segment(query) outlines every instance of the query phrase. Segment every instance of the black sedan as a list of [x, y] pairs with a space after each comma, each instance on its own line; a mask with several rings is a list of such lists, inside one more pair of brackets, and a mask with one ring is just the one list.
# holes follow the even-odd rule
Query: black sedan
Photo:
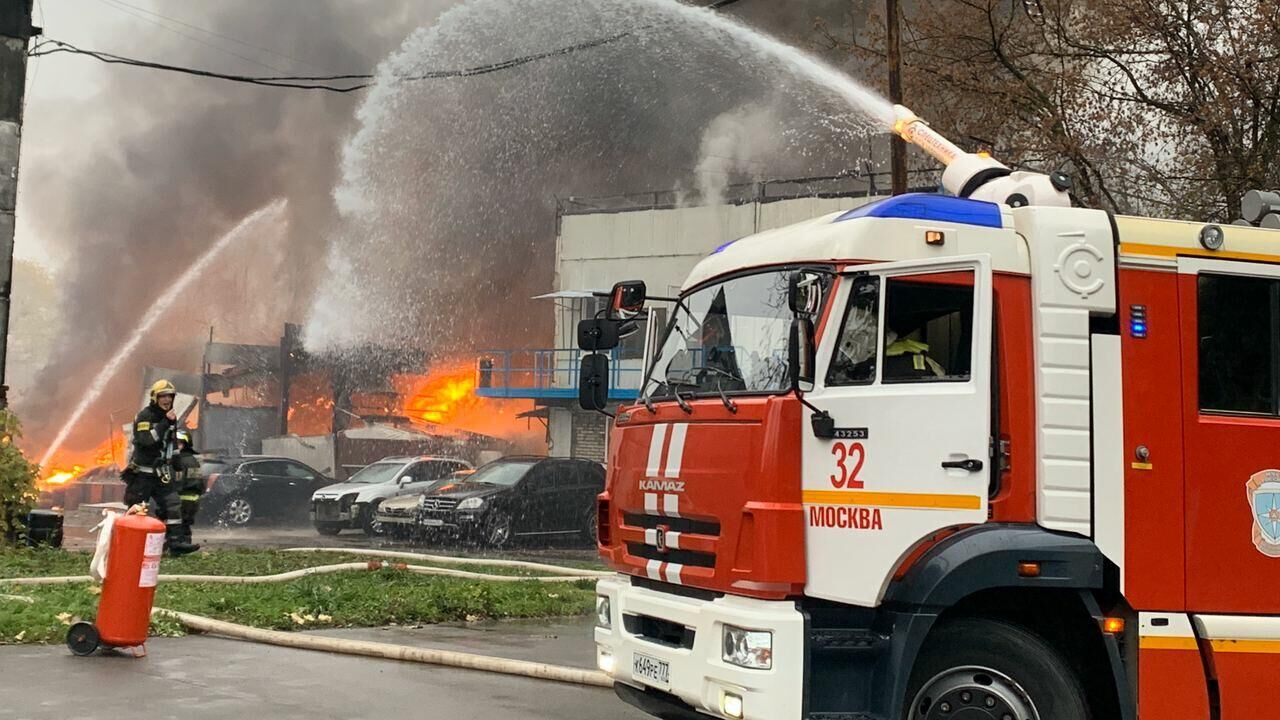
[[233, 526], [244, 526], [256, 519], [269, 517], [288, 520], [305, 521], [308, 517], [312, 494], [318, 489], [334, 482], [331, 478], [298, 461], [282, 457], [245, 456], [222, 458], [202, 458], [201, 472], [206, 482], [206, 493], [201, 500], [200, 515], [202, 519], [217, 519]]
[[596, 526], [596, 496], [604, 490], [605, 472], [601, 463], [580, 459], [513, 456], [489, 463], [459, 482], [447, 485], [424, 495], [419, 503], [419, 526], [429, 532], [441, 532], [478, 540], [491, 547], [505, 547], [518, 536], [579, 534], [585, 539], [594, 539]]

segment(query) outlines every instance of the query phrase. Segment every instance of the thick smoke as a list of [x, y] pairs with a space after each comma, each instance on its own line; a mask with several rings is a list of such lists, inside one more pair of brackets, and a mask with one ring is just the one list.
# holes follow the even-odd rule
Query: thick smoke
[[[289, 200], [289, 233], [283, 243], [251, 242], [199, 283], [125, 367], [70, 447], [91, 447], [104, 437], [109, 412], [134, 406], [143, 365], [196, 369], [211, 325], [218, 340], [274, 343], [284, 322], [305, 322], [311, 349], [339, 351], [366, 342], [444, 354], [487, 347], [542, 346], [550, 340], [551, 308], [527, 300], [553, 283], [556, 196], [608, 194], [670, 188], [696, 179], [707, 125], [740, 108], [776, 108], [748, 122], [752, 134], [775, 134], [751, 155], [749, 169], [773, 177], [839, 172], [866, 154], [867, 137], [826, 96], [722, 38], [631, 0], [487, 0], [356, 4], [333, 0], [208, 0], [182, 6], [184, 18], [290, 57], [253, 55], [289, 74], [361, 73], [381, 61], [377, 87], [349, 95], [262, 88], [132, 68], [111, 68], [105, 85], [84, 100], [28, 109], [19, 218], [68, 262], [57, 278], [64, 332], [50, 357], [12, 357], [11, 363], [36, 363], [45, 368], [32, 388], [14, 388], [31, 440], [46, 443], [102, 362], [118, 347], [172, 277], [248, 213], [277, 197]], [[131, 42], [108, 49], [192, 66], [275, 75], [141, 22]], [[626, 31], [632, 34], [616, 42], [489, 76], [408, 81], [426, 71], [477, 65]], [[842, 4], [832, 1], [789, 11], [733, 9], [791, 39], [807, 34], [815, 16]], [[742, 166], [734, 165], [725, 177], [743, 180]]]
[[[14, 404], [27, 421], [28, 440], [47, 443], [103, 362], [123, 343], [146, 310], [183, 269], [244, 216], [277, 196], [289, 199], [291, 233], [282, 244], [252, 240], [200, 280], [134, 354], [68, 446], [90, 447], [105, 439], [109, 413], [136, 407], [143, 365], [196, 370], [211, 327], [219, 340], [274, 343], [285, 320], [302, 318], [321, 266], [338, 150], [359, 98], [318, 92], [276, 90], [116, 65], [105, 71], [87, 59], [50, 56], [37, 62], [75, 63], [105, 80], [89, 97], [28, 106], [18, 214], [28, 243], [35, 238], [54, 246], [50, 254], [67, 259], [57, 277], [63, 331], [48, 357], [12, 356], [9, 364], [43, 367], [35, 383], [14, 388]], [[380, 20], [345, 2], [218, 0], [159, 11], [199, 22], [214, 32], [290, 56], [291, 61], [164, 22], [184, 34], [164, 30], [138, 10], [120, 18], [135, 34], [76, 41], [141, 57], [244, 74], [317, 74], [365, 71], [402, 40], [409, 27], [434, 19], [432, 8], [396, 0], [393, 17]], [[262, 60], [264, 67], [233, 58], [210, 45]], [[15, 294], [15, 314], [40, 311]], [[57, 38], [59, 27], [50, 25], [46, 33]]]

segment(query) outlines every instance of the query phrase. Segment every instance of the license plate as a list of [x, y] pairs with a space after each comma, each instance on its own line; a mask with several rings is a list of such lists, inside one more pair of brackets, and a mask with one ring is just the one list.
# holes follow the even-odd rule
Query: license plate
[[669, 663], [640, 653], [633, 653], [633, 677], [647, 684], [666, 690], [670, 690], [670, 670]]
[[444, 521], [440, 519], [430, 518], [424, 518], [421, 522], [422, 525], [430, 527], [438, 527], [444, 525]]

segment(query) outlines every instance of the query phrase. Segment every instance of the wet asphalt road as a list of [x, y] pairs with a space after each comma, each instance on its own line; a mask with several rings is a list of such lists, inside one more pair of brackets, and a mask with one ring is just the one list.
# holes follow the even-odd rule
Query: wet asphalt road
[[[0, 646], [0, 720], [113, 719], [135, 715], [154, 720], [177, 719], [206, 720], [255, 717], [306, 720], [352, 718], [395, 720], [414, 718], [482, 718], [486, 720], [636, 720], [647, 716], [617, 700], [612, 691], [480, 672], [283, 648], [202, 636], [150, 639], [146, 659], [109, 655], [75, 658], [63, 646]], [[324, 631], [329, 635], [427, 647], [436, 647], [590, 668], [593, 656], [590, 620]]]

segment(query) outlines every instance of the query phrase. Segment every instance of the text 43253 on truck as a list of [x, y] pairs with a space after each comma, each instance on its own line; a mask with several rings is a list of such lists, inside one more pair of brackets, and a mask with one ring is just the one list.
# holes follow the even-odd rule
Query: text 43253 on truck
[[[607, 483], [598, 500], [600, 553], [619, 574], [598, 583], [596, 657], [623, 699], [663, 718], [994, 720], [1255, 718], [1274, 712], [1280, 672], [1280, 232], [1130, 217], [1070, 206], [1066, 178], [1011, 171], [990, 158], [963, 153], [903, 109], [898, 131], [948, 165], [943, 183], [954, 195], [901, 195], [731, 243], [697, 264], [671, 309], [667, 330], [653, 342], [640, 400], [618, 409], [611, 431]], [[619, 283], [607, 319], [585, 321], [578, 334], [586, 350], [607, 350], [647, 303], [643, 283]], [[609, 376], [605, 354], [583, 360], [581, 401], [603, 410]]]

